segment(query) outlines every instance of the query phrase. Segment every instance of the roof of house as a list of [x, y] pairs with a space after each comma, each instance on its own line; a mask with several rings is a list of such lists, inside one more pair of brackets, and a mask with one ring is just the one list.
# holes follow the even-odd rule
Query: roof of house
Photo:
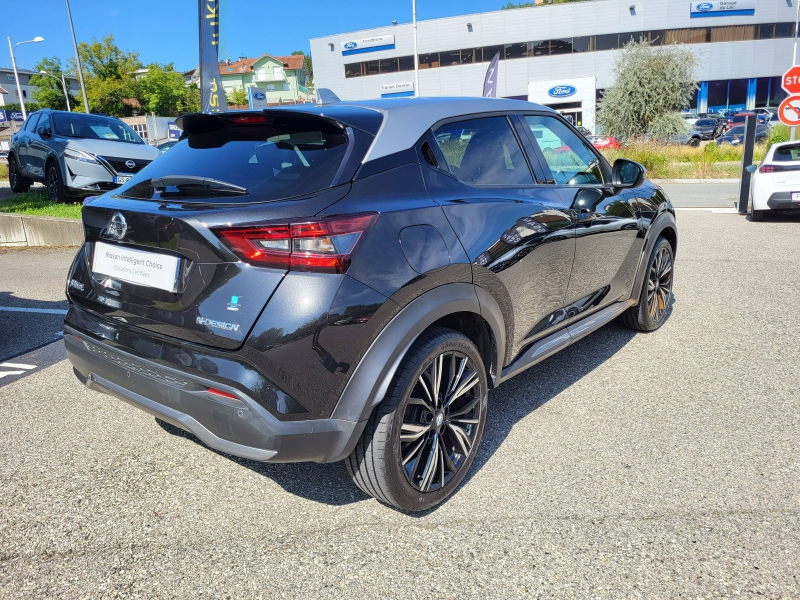
[[283, 63], [286, 69], [291, 70], [302, 70], [304, 66], [304, 55], [280, 56], [273, 56], [265, 53], [258, 57], [254, 58], [246, 58], [230, 62], [230, 65], [225, 61], [219, 61], [219, 70], [222, 75], [232, 75], [250, 72], [254, 69], [254, 64], [260, 61], [266, 57], [275, 59]]
[[8, 94], [8, 93], [4, 88], [0, 87], [0, 94]]

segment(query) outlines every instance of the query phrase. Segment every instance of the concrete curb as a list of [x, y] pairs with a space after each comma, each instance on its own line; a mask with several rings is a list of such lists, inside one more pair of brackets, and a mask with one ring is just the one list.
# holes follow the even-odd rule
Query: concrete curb
[[11, 213], [0, 213], [0, 246], [80, 246], [84, 240], [83, 223], [79, 220], [49, 217], [34, 216]]

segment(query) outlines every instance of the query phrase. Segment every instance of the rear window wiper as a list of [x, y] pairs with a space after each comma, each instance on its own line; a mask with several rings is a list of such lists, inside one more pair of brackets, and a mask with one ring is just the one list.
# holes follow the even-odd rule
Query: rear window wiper
[[[161, 196], [196, 195], [214, 195], [227, 196], [234, 195], [239, 196], [248, 195], [248, 190], [244, 187], [211, 178], [199, 176], [167, 176], [151, 179], [149, 182], [153, 189], [160, 192]], [[176, 191], [167, 191], [171, 187], [175, 187]]]

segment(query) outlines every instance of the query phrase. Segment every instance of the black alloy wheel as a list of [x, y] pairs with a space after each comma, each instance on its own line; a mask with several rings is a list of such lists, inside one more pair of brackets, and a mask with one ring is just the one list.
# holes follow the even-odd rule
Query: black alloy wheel
[[665, 317], [671, 296], [673, 268], [671, 253], [667, 245], [661, 245], [655, 255], [655, 259], [652, 263], [648, 274], [647, 289], [647, 309], [650, 316], [655, 322], [660, 323]]
[[405, 510], [416, 511], [428, 509], [441, 502], [455, 490], [466, 474], [475, 457], [483, 432], [486, 417], [488, 388], [485, 367], [475, 345], [460, 333], [446, 329], [434, 329], [420, 336], [403, 359], [385, 399], [373, 412], [356, 447], [345, 463], [355, 483], [366, 493], [385, 503]]
[[55, 202], [59, 202], [64, 200], [64, 195], [62, 189], [60, 172], [56, 163], [52, 162], [48, 167], [46, 180], [48, 197], [49, 200]]
[[429, 365], [418, 378], [405, 407], [400, 433], [401, 454], [403, 469], [410, 485], [421, 492], [425, 493], [444, 488], [465, 464], [475, 445], [482, 410], [481, 405], [482, 391], [477, 370], [468, 357], [460, 352], [455, 351], [442, 353], [432, 359]]
[[10, 186], [13, 192], [20, 193], [28, 191], [30, 187], [30, 182], [20, 174], [16, 157], [12, 156], [8, 159], [9, 179]]
[[620, 320], [625, 326], [638, 331], [652, 331], [657, 329], [664, 323], [669, 312], [674, 276], [674, 251], [668, 240], [663, 237], [659, 237], [654, 247], [648, 262], [642, 289], [638, 303], [620, 315]]

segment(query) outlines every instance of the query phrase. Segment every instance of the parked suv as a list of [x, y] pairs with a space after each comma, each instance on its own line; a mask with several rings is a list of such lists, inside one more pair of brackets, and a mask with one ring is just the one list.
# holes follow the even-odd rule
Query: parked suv
[[158, 150], [148, 145], [123, 121], [108, 116], [42, 109], [29, 115], [20, 131], [13, 136], [8, 158], [10, 186], [14, 192], [23, 192], [28, 190], [32, 182], [37, 181], [46, 184], [49, 200], [63, 201], [101, 193], [119, 187], [161, 154]]
[[522, 101], [484, 98], [411, 98], [273, 108], [262, 111], [180, 117], [184, 140], [117, 190], [87, 201], [82, 209], [86, 239], [67, 276], [68, 313], [64, 323], [65, 346], [78, 378], [89, 388], [111, 394], [193, 434], [213, 449], [255, 461], [344, 461], [357, 486], [383, 503], [408, 510], [430, 509], [454, 491], [476, 457], [488, 414], [488, 391], [618, 317], [637, 332], [660, 328], [670, 311], [677, 232], [674, 210], [661, 188], [647, 181], [642, 165], [621, 159], [612, 166], [565, 120], [551, 109]]

